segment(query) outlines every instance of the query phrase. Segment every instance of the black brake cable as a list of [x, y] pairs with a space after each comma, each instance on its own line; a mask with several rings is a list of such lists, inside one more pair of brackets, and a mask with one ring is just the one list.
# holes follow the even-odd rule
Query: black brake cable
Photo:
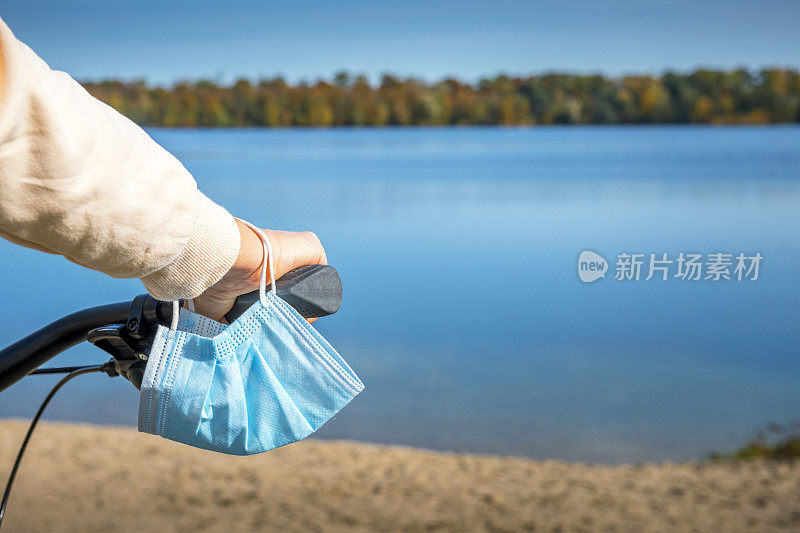
[[13, 483], [24, 453], [34, 430], [43, 412], [57, 391], [66, 383], [75, 377], [85, 374], [101, 372], [106, 371], [105, 365], [96, 365], [94, 366], [68, 367], [60, 367], [40, 369], [32, 373], [35, 374], [43, 374], [62, 373], [69, 372], [68, 375], [61, 379], [50, 391], [40, 406], [30, 425], [27, 433], [23, 441], [8, 479], [0, 507], [0, 528], [2, 524]]
[[89, 368], [93, 368], [97, 365], [82, 365], [80, 366], [53, 367], [38, 368], [30, 373], [30, 375], [41, 375], [63, 373], [70, 373], [75, 371], [84, 369]]

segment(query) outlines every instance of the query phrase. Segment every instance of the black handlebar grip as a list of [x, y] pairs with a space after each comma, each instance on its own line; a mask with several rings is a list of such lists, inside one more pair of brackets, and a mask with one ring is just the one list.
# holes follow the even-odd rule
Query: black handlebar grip
[[[325, 316], [335, 313], [341, 305], [342, 293], [342, 286], [340, 278], [335, 268], [329, 265], [306, 265], [294, 269], [290, 271], [276, 281], [276, 294], [293, 307], [305, 318], [313, 318]], [[238, 296], [230, 311], [224, 317], [231, 323], [248, 309], [252, 305], [259, 300], [259, 290]], [[266, 290], [271, 290], [269, 284]]]

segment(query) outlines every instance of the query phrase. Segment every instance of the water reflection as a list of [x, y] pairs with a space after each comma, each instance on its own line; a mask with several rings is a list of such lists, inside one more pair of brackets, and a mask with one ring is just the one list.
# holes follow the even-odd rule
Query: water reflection
[[[766, 421], [795, 419], [799, 406], [800, 361], [797, 357], [800, 287], [795, 283], [800, 247], [794, 235], [800, 224], [800, 128], [554, 128], [529, 130], [477, 129], [450, 130], [220, 131], [155, 131], [154, 136], [183, 160], [206, 192], [237, 215], [271, 227], [316, 230], [343, 277], [346, 300], [336, 317], [317, 323], [364, 379], [367, 391], [322, 431], [322, 435], [450, 449], [610, 462], [689, 458], [737, 444]], [[79, 306], [131, 297], [142, 290], [135, 281], [109, 280], [52, 257], [2, 244], [0, 292], [19, 305], [1, 312], [0, 341], [7, 342], [33, 327]], [[756, 283], [602, 282], [586, 287], [579, 282], [574, 268], [578, 253], [588, 247], [613, 258], [618, 252], [759, 251], [764, 257], [762, 278]], [[135, 422], [136, 392], [125, 383], [97, 377], [76, 384], [53, 405], [52, 417], [127, 424]], [[49, 378], [34, 378], [0, 396], [0, 415], [28, 416]], [[89, 347], [64, 355], [63, 362], [99, 359]]]

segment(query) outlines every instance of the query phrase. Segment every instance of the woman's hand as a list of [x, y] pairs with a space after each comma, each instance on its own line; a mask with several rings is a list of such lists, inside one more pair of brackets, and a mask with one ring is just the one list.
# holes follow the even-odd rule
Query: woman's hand
[[[215, 284], [194, 300], [195, 312], [218, 321], [225, 321], [223, 317], [232, 307], [237, 296], [259, 289], [261, 267], [265, 259], [262, 243], [258, 235], [244, 223], [236, 219], [241, 238], [241, 245], [239, 254], [232, 268]], [[261, 230], [268, 236], [272, 248], [275, 274], [279, 278], [291, 270], [300, 266], [315, 264], [327, 264], [326, 254], [318, 238], [312, 232], [294, 232], [270, 230]], [[271, 283], [268, 277], [267, 284]]]

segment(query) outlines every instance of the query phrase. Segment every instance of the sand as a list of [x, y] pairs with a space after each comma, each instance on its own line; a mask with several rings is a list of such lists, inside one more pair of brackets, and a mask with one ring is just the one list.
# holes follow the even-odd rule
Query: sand
[[[125, 428], [43, 423], [34, 436], [10, 501], [3, 532], [24, 531], [359, 531], [403, 530], [418, 531], [549, 531], [553, 530], [678, 531], [800, 530], [800, 463], [753, 462], [720, 464], [700, 463], [616, 466], [594, 466], [564, 462], [433, 452], [408, 448], [337, 441], [310, 440], [258, 456], [238, 458], [197, 450]], [[4, 483], [27, 424], [22, 421], [0, 421], [0, 474]]]

